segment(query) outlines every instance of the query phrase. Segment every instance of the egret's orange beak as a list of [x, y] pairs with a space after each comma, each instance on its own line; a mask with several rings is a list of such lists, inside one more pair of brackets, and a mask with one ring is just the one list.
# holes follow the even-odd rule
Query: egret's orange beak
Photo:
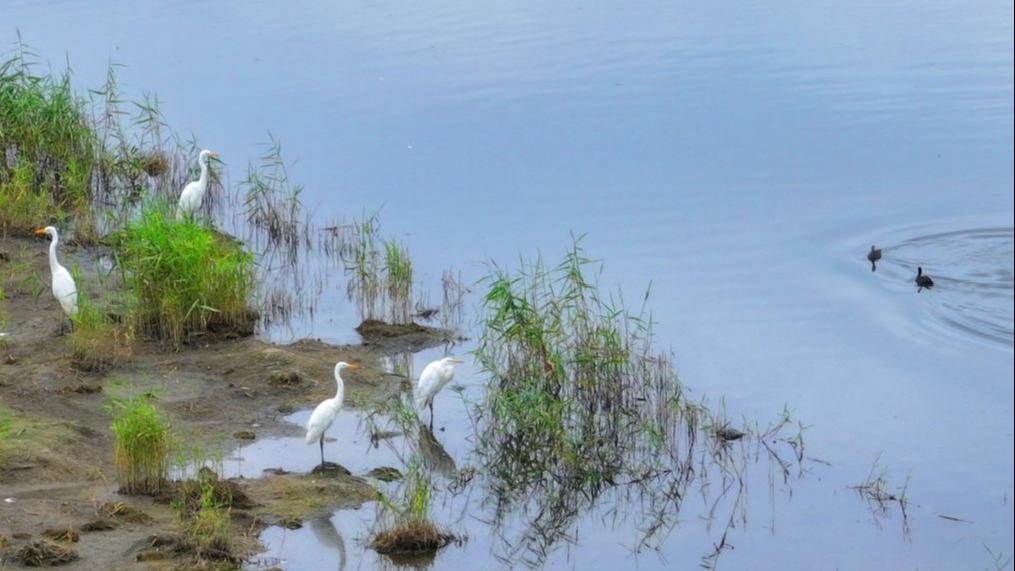
[[45, 236], [46, 232], [45, 228], [37, 228], [34, 232], [35, 235], [40, 236]]
[[219, 158], [220, 156], [220, 154], [216, 152], [210, 152], [209, 155], [210, 157], [215, 158]]
[[450, 362], [458, 364], [460, 364], [464, 362], [463, 360], [456, 358], [452, 358], [451, 357]]
[[356, 364], [349, 364], [347, 368], [351, 371], [355, 371], [360, 369], [362, 365]]

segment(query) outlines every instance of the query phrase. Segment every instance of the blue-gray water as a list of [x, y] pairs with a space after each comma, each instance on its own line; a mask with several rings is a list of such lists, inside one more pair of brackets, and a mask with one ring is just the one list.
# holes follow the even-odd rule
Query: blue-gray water
[[[753, 490], [750, 522], [732, 534], [719, 565], [731, 568], [953, 569], [991, 568], [989, 552], [1013, 554], [1013, 5], [1009, 2], [555, 2], [425, 3], [134, 2], [7, 1], [0, 8], [0, 39], [10, 48], [17, 29], [57, 69], [69, 57], [79, 81], [98, 86], [110, 60], [127, 65], [120, 77], [127, 92], [156, 91], [172, 125], [222, 153], [234, 182], [271, 131], [296, 163], [290, 173], [322, 216], [351, 216], [380, 207], [384, 230], [405, 237], [423, 280], [437, 292], [441, 270], [452, 266], [475, 278], [487, 258], [511, 262], [519, 251], [557, 257], [573, 232], [587, 232], [586, 249], [605, 263], [604, 282], [621, 285], [634, 297], [651, 282], [659, 342], [674, 348], [681, 377], [698, 395], [724, 396], [732, 417], [771, 418], [786, 404], [808, 424], [807, 451], [827, 462], [770, 502], [765, 490]], [[331, 522], [344, 539], [341, 557], [326, 522], [297, 533], [270, 529], [264, 540], [293, 569], [309, 568], [320, 557], [357, 568], [373, 568], [376, 555], [362, 546], [368, 509], [336, 513]], [[628, 559], [635, 534], [589, 513], [572, 548], [563, 547], [548, 560], [553, 568], [617, 567]], [[910, 534], [902, 535], [897, 519], [878, 524], [848, 487], [864, 479], [877, 455], [899, 486], [909, 476]], [[474, 514], [462, 515], [450, 507], [439, 515], [470, 534], [470, 542], [445, 549], [434, 562], [438, 569], [494, 568], [496, 546]], [[715, 540], [690, 514], [656, 553], [640, 556], [641, 569], [694, 565]], [[322, 301], [312, 334], [341, 342], [354, 340], [355, 311], [336, 284]], [[451, 456], [467, 456], [467, 423], [457, 394], [446, 390], [439, 400]], [[937, 279], [938, 288], [918, 294], [910, 281], [918, 264]], [[885, 248], [885, 260], [873, 274], [863, 256], [872, 243]], [[467, 368], [461, 381], [476, 391], [482, 381]]]

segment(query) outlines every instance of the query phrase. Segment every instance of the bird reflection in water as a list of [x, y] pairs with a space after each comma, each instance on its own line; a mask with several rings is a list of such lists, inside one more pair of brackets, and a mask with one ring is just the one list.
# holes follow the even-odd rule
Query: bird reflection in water
[[308, 526], [317, 542], [321, 545], [337, 551], [338, 555], [338, 564], [337, 569], [341, 571], [345, 570], [347, 565], [347, 556], [345, 543], [343, 538], [331, 520], [329, 516], [324, 516], [309, 520]]

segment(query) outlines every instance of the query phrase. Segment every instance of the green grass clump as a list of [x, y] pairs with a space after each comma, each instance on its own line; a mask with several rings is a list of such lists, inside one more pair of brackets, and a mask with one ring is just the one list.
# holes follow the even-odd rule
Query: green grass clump
[[126, 399], [112, 399], [109, 408], [113, 416], [112, 428], [115, 438], [115, 461], [117, 476], [122, 492], [132, 494], [155, 494], [160, 492], [165, 485], [169, 466], [172, 441], [169, 422], [159, 411], [149, 398], [142, 396]]
[[[59, 76], [34, 74], [25, 58], [28, 54], [23, 50], [0, 63], [0, 153], [0, 224], [3, 230], [22, 233], [55, 214], [70, 213], [87, 217], [90, 204], [90, 178], [95, 156], [95, 137], [89, 122], [86, 101], [72, 93], [69, 71]], [[48, 206], [47, 215], [41, 218], [37, 216], [43, 206]], [[14, 164], [7, 164], [10, 156], [16, 157]]]
[[12, 234], [19, 235], [28, 235], [42, 223], [50, 219], [56, 209], [52, 195], [35, 185], [36, 173], [35, 166], [25, 161], [20, 161], [11, 169], [0, 169], [0, 235]]
[[413, 457], [409, 462], [404, 480], [403, 503], [400, 507], [384, 496], [379, 496], [383, 512], [380, 520], [384, 528], [371, 539], [371, 547], [379, 553], [408, 555], [433, 552], [447, 545], [455, 537], [442, 531], [430, 518], [433, 485], [430, 476], [424, 472], [419, 457]]
[[[103, 308], [96, 304], [86, 295], [78, 295], [78, 311], [73, 320], [73, 327], [67, 339], [72, 352], [72, 364], [81, 371], [102, 372], [115, 366], [125, 358], [127, 353], [128, 337], [127, 333]], [[81, 283], [81, 279], [76, 279], [77, 283]]]
[[135, 305], [128, 314], [137, 331], [165, 341], [178, 348], [193, 332], [214, 331], [251, 333], [254, 319], [247, 302], [254, 289], [254, 257], [235, 243], [218, 235], [209, 228], [192, 221], [184, 220], [178, 221], [165, 209], [146, 207], [136, 221], [128, 225], [114, 241], [118, 262], [124, 273], [124, 281], [133, 295]]
[[209, 482], [202, 485], [197, 508], [191, 511], [181, 507], [181, 512], [188, 544], [199, 558], [216, 559], [232, 559], [232, 535], [231, 510], [226, 502], [217, 496], [215, 486]]

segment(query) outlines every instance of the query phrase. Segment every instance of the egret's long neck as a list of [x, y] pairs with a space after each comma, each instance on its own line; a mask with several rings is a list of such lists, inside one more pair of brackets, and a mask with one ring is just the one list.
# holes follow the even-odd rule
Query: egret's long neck
[[337, 384], [336, 397], [334, 397], [338, 400], [344, 400], [344, 382], [339, 371], [337, 369], [335, 372], [336, 386]]
[[57, 259], [57, 253], [58, 235], [54, 233], [49, 249], [49, 262], [51, 270], [51, 275], [56, 272], [57, 268], [61, 267]]
[[197, 182], [200, 186], [203, 191], [206, 187], [208, 182], [208, 164], [207, 160], [201, 160], [200, 163], [201, 170], [200, 172], [200, 176]]

